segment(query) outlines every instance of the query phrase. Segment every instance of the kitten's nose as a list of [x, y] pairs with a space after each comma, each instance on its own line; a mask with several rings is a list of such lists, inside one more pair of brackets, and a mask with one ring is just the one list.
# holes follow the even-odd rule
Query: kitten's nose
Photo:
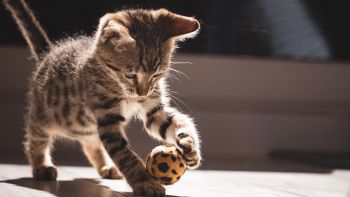
[[137, 86], [136, 91], [139, 96], [143, 96], [147, 95], [150, 87], [150, 84], [144, 83], [145, 84], [141, 84]]

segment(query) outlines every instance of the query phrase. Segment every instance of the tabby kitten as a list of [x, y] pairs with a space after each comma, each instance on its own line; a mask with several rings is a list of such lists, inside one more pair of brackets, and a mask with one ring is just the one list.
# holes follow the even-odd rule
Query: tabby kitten
[[[43, 180], [55, 180], [57, 176], [57, 170], [51, 160], [50, 152], [52, 144], [56, 137], [63, 137], [79, 141], [82, 145], [84, 152], [91, 163], [103, 178], [120, 178], [121, 173], [133, 189], [135, 195], [160, 196], [165, 195], [165, 189], [152, 178], [146, 171], [144, 163], [132, 149], [127, 140], [124, 130], [130, 119], [136, 116], [142, 120], [149, 135], [168, 144], [175, 144], [183, 153], [189, 168], [193, 169], [199, 166], [201, 159], [199, 138], [195, 125], [190, 117], [181, 113], [169, 105], [170, 100], [167, 94], [166, 77], [169, 71], [172, 55], [176, 46], [176, 42], [182, 39], [192, 37], [198, 32], [199, 26], [198, 21], [192, 18], [178, 15], [164, 9], [156, 10], [125, 10], [104, 15], [100, 20], [97, 32], [91, 37], [84, 36], [71, 38], [52, 44], [24, 0], [4, 0], [6, 6], [11, 13], [28, 44], [37, 63], [31, 79], [28, 97], [28, 111], [26, 119], [25, 151], [32, 168], [33, 178]], [[41, 52], [46, 49], [45, 53]]]

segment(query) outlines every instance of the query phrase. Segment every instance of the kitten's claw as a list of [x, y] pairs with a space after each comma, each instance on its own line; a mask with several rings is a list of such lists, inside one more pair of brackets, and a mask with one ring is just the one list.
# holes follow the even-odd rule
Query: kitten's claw
[[52, 166], [43, 166], [33, 169], [33, 178], [37, 180], [56, 180], [57, 178], [57, 171], [56, 167]]
[[201, 156], [199, 148], [194, 142], [194, 138], [186, 133], [180, 133], [178, 134], [177, 135], [177, 144], [180, 149], [181, 149], [188, 168], [191, 169], [195, 169], [199, 167], [201, 160]]
[[148, 180], [136, 183], [132, 185], [132, 186], [134, 193], [135, 196], [139, 196], [156, 197], [161, 197], [165, 196], [165, 188], [162, 186], [157, 182], [154, 179], [150, 178]]

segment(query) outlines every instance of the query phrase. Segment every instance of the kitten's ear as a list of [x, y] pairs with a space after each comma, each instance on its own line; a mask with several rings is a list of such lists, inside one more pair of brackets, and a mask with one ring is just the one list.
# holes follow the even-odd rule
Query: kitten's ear
[[161, 29], [164, 33], [166, 38], [169, 38], [174, 37], [177, 39], [181, 39], [195, 37], [198, 32], [200, 28], [200, 24], [197, 20], [193, 18], [175, 14], [165, 9], [160, 9], [156, 11], [157, 17], [157, 21]]
[[118, 22], [114, 20], [107, 20], [109, 21], [104, 21], [103, 20], [104, 24], [101, 24], [100, 32], [99, 34], [99, 38], [100, 42], [104, 44], [107, 43], [111, 43], [115, 49], [119, 52], [122, 52], [127, 50], [136, 46], [136, 42], [135, 41], [130, 35], [128, 29], [119, 22]]

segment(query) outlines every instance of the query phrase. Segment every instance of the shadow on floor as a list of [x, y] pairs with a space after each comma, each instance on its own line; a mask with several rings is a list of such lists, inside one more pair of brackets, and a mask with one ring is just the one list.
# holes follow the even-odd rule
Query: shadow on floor
[[[26, 191], [31, 193], [27, 196], [33, 196], [32, 193], [35, 196], [48, 196], [67, 197], [72, 196], [76, 197], [80, 196], [89, 197], [103, 196], [110, 197], [131, 197], [134, 195], [130, 192], [123, 192], [123, 193], [112, 190], [104, 186], [100, 185], [98, 181], [91, 179], [78, 179], [63, 181], [42, 181], [34, 180], [31, 178], [18, 178], [20, 179], [15, 179], [0, 181], [0, 183], [4, 183], [11, 184], [6, 187], [13, 187], [12, 191], [19, 192], [16, 194], [27, 192], [20, 189], [20, 187], [23, 187], [36, 190], [38, 191], [32, 191], [34, 190]], [[179, 197], [177, 196], [172, 196], [166, 195], [169, 197]]]

